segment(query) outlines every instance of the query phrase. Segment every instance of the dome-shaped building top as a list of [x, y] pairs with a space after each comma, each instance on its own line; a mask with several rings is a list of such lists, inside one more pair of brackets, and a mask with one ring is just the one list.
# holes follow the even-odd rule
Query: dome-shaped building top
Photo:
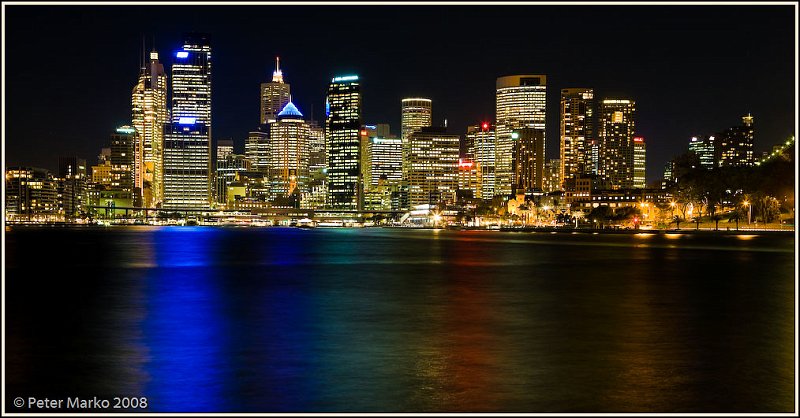
[[278, 120], [287, 119], [303, 119], [303, 115], [290, 100], [283, 109], [278, 113], [277, 118]]

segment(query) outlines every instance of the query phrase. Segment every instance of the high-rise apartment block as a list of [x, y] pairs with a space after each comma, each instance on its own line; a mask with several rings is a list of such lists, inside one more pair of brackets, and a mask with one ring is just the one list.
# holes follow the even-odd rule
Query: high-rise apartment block
[[152, 51], [149, 55], [148, 63], [143, 63], [137, 83], [133, 88], [132, 97], [132, 124], [138, 135], [135, 162], [135, 180], [136, 186], [142, 189], [145, 207], [155, 207], [163, 200], [163, 162], [164, 126], [168, 121], [169, 111], [167, 105], [167, 77], [157, 51]]
[[634, 165], [633, 188], [646, 188], [646, 143], [644, 137], [637, 136], [633, 138]]
[[409, 156], [408, 187], [409, 203], [411, 207], [425, 204], [436, 205], [441, 204], [446, 205], [455, 201], [458, 185], [459, 135], [448, 134], [444, 127], [424, 127], [409, 135]]
[[211, 48], [208, 35], [200, 34], [190, 34], [186, 36], [183, 48], [175, 53], [175, 61], [172, 66], [172, 99], [171, 122], [164, 127], [164, 197], [163, 206], [169, 208], [206, 208], [210, 206], [213, 194], [212, 186], [211, 143]]
[[732, 127], [717, 135], [716, 148], [718, 167], [734, 166], [750, 166], [754, 164], [753, 146], [754, 134], [754, 117], [749, 114], [742, 117], [742, 125]]
[[360, 138], [362, 106], [359, 77], [355, 75], [333, 77], [327, 91], [326, 112], [326, 155], [328, 175], [328, 196], [327, 203], [330, 208], [342, 210], [360, 210], [360, 190], [361, 174], [360, 169], [361, 155]]
[[635, 101], [627, 99], [606, 99], [601, 102], [599, 118], [599, 175], [610, 184], [612, 189], [628, 189], [634, 187], [634, 144], [633, 140], [635, 132]]
[[595, 169], [592, 159], [592, 146], [594, 139], [594, 99], [593, 88], [568, 88], [561, 90], [560, 109], [560, 176], [562, 183], [577, 176], [593, 174]]
[[[524, 129], [537, 129], [541, 131], [542, 145], [544, 144], [544, 138], [546, 107], [546, 75], [513, 75], [497, 78], [496, 85], [496, 149], [495, 172], [495, 194], [508, 195], [514, 192], [514, 187], [521, 183], [516, 178], [516, 172], [514, 151], [519, 148], [515, 146], [515, 140], [512, 136], [512, 131]], [[532, 133], [526, 132], [527, 138], [532, 138]], [[517, 157], [516, 161], [521, 161], [522, 157]]]
[[61, 183], [61, 190], [62, 208], [64, 213], [65, 219], [69, 220], [79, 216], [83, 208], [82, 200], [87, 181], [88, 181], [86, 160], [78, 157], [70, 156], [72, 157], [59, 157], [59, 171], [58, 176]]
[[260, 124], [267, 124], [275, 121], [279, 112], [281, 112], [290, 100], [290, 84], [284, 82], [283, 74], [280, 68], [280, 59], [276, 56], [276, 66], [270, 82], [265, 83], [261, 83], [260, 90]]

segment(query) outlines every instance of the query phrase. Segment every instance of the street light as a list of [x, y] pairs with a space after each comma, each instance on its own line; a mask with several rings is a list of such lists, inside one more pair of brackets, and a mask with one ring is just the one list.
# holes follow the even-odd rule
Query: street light
[[748, 201], [746, 199], [743, 203], [748, 209], [748, 226], [751, 222], [751, 217], [752, 207]]

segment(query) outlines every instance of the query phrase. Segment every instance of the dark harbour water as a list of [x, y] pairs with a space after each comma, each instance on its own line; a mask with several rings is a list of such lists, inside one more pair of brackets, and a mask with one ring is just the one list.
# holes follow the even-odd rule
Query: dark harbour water
[[55, 412], [14, 407], [15, 397], [146, 397], [150, 412], [794, 412], [795, 397], [795, 317], [794, 240], [793, 236], [607, 235], [374, 229], [321, 229], [169, 227], [100, 228], [16, 228], [6, 232], [6, 412]]

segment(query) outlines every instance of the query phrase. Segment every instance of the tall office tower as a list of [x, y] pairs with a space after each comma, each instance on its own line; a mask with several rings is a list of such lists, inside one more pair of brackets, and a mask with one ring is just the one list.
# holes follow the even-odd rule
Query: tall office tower
[[149, 56], [149, 62], [142, 66], [137, 84], [133, 87], [132, 98], [132, 122], [139, 136], [136, 160], [136, 186], [142, 188], [144, 197], [144, 204], [147, 208], [156, 206], [163, 200], [163, 125], [168, 122], [167, 91], [167, 77], [157, 52], [152, 51]]
[[719, 167], [734, 166], [750, 166], [754, 164], [753, 148], [754, 130], [753, 124], [754, 120], [753, 116], [749, 114], [742, 117], [742, 125], [732, 127], [723, 132], [718, 135], [718, 148], [716, 149], [717, 157], [717, 162]]
[[310, 174], [318, 173], [322, 173], [326, 166], [325, 155], [325, 135], [324, 128], [319, 126], [317, 121], [307, 121], [309, 128], [309, 170]]
[[638, 136], [633, 138], [634, 158], [634, 169], [633, 188], [646, 188], [646, 144], [644, 138]]
[[210, 206], [213, 194], [213, 181], [211, 158], [211, 51], [208, 34], [188, 34], [181, 50], [175, 53], [176, 60], [172, 67], [172, 102], [171, 123], [165, 125], [164, 156], [164, 194], [163, 207], [172, 208], [206, 208]]
[[480, 192], [476, 194], [476, 198], [479, 195], [482, 199], [491, 200], [494, 195], [495, 175], [495, 131], [493, 126], [487, 122], [483, 122], [482, 124], [468, 127], [466, 138], [467, 146], [466, 158], [474, 162], [476, 171], [479, 171], [480, 185]]
[[409, 154], [408, 141], [410, 134], [424, 127], [430, 127], [432, 123], [432, 103], [431, 99], [423, 98], [406, 98], [401, 100], [401, 137], [403, 145], [404, 177], [408, 169], [407, 163]]
[[535, 190], [542, 191], [543, 187], [544, 163], [545, 161], [544, 130], [537, 128], [524, 128], [512, 130], [511, 137], [514, 145], [512, 163], [515, 183], [512, 189], [515, 193], [521, 193], [530, 192]]
[[568, 88], [561, 90], [560, 113], [560, 172], [559, 176], [563, 182], [581, 175], [593, 174], [593, 168], [591, 144], [594, 137], [594, 107], [593, 88]]
[[270, 152], [269, 131], [269, 125], [261, 125], [256, 130], [248, 132], [248, 137], [245, 144], [245, 156], [250, 160], [253, 170], [267, 174], [269, 167]]
[[376, 137], [387, 138], [393, 138], [395, 137], [391, 134], [390, 125], [386, 124], [379, 123], [379, 124], [370, 125], [370, 124], [364, 125], [367, 132], [367, 136], [370, 138]]
[[290, 84], [284, 82], [283, 75], [281, 70], [279, 57], [276, 57], [276, 66], [272, 76], [271, 82], [261, 83], [260, 88], [260, 124], [267, 124], [275, 121], [279, 112], [281, 112], [290, 100]]
[[545, 129], [546, 99], [546, 75], [513, 75], [496, 78], [496, 129], [495, 194], [506, 195], [514, 193], [514, 186], [519, 184], [515, 176], [514, 157], [515, 141], [512, 137], [512, 131], [531, 128], [540, 129], [543, 133]]
[[635, 132], [635, 101], [627, 99], [606, 99], [602, 101], [599, 117], [599, 165], [598, 174], [609, 183], [612, 189], [628, 189], [634, 187], [634, 152], [633, 139]]
[[326, 155], [328, 174], [328, 196], [327, 203], [331, 209], [350, 210], [360, 210], [360, 184], [361, 180], [360, 163], [360, 136], [362, 107], [359, 77], [354, 75], [333, 78], [328, 88], [326, 103]]
[[138, 135], [135, 129], [130, 126], [126, 125], [117, 128], [110, 138], [110, 156], [111, 188], [136, 193], [134, 174], [136, 144], [138, 140]]
[[79, 215], [82, 210], [82, 196], [84, 192], [87, 180], [87, 169], [86, 160], [76, 157], [59, 157], [59, 177], [63, 183], [62, 197], [64, 214], [67, 221]]
[[402, 140], [398, 138], [368, 137], [364, 158], [365, 162], [363, 170], [364, 182], [365, 190], [372, 190], [376, 188], [381, 184], [389, 186], [399, 184], [402, 179]]
[[673, 176], [675, 163], [673, 159], [665, 164], [664, 169], [662, 184], [662, 189], [666, 189], [672, 184], [674, 180]]
[[409, 203], [411, 207], [424, 204], [438, 205], [442, 204], [446, 205], [455, 201], [458, 184], [459, 154], [459, 135], [447, 134], [445, 127], [423, 127], [409, 135], [409, 158], [408, 167]]
[[238, 172], [248, 172], [251, 168], [250, 161], [243, 155], [231, 154], [226, 154], [222, 159], [218, 158], [216, 164], [216, 172], [217, 186], [216, 194], [218, 204], [227, 205], [228, 188], [235, 179]]
[[690, 140], [688, 149], [696, 155], [699, 159], [701, 167], [705, 169], [713, 169], [716, 165], [715, 140], [715, 136], [705, 135], [707, 136], [693, 136]]
[[272, 196], [289, 196], [307, 191], [309, 176], [309, 127], [304, 121], [302, 114], [291, 101], [276, 115], [276, 120], [270, 124], [270, 167], [269, 171], [270, 187]]

